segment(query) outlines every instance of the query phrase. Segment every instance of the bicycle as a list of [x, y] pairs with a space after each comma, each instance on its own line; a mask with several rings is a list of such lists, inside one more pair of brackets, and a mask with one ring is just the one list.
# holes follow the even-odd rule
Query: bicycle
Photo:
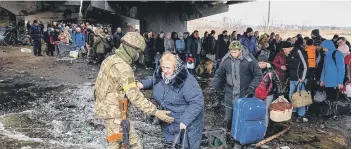
[[25, 29], [17, 26], [13, 27], [12, 26], [8, 26], [5, 32], [1, 37], [3, 38], [3, 43], [7, 46], [12, 46], [17, 44], [28, 45], [32, 45], [32, 41], [29, 35], [27, 35]]

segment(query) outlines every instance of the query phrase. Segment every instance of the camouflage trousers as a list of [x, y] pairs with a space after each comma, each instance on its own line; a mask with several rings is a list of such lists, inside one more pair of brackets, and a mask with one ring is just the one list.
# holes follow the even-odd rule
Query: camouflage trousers
[[[107, 136], [109, 136], [115, 133], [117, 133], [121, 132], [122, 129], [120, 125], [121, 121], [121, 119], [117, 119], [118, 118], [114, 119], [105, 119], [105, 123], [107, 132]], [[142, 149], [142, 147], [140, 139], [136, 133], [135, 129], [134, 129], [132, 121], [130, 121], [130, 128], [129, 137], [130, 149]], [[113, 143], [109, 143], [109, 149], [121, 149], [120, 144], [120, 142], [111, 142]]]

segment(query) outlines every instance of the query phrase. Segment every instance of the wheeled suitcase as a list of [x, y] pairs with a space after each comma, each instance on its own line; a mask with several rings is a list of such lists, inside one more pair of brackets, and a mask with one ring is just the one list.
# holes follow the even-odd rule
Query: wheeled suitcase
[[263, 101], [259, 99], [255, 98], [242, 98], [234, 100], [233, 116], [231, 132], [231, 136], [242, 145], [254, 143], [258, 142], [264, 139], [264, 137], [266, 130], [266, 124], [265, 120], [266, 116], [266, 103]]

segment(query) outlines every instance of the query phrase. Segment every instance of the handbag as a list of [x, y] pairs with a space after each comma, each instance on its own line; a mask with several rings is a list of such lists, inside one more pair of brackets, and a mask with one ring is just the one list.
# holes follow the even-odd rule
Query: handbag
[[324, 92], [323, 88], [320, 87], [315, 93], [314, 98], [314, 102], [320, 103], [326, 100], [327, 96], [325, 90]]
[[298, 83], [295, 88], [295, 92], [296, 91], [292, 96], [292, 104], [294, 108], [301, 107], [303, 107], [309, 105], [313, 103], [310, 93], [305, 90], [298, 90], [298, 86], [302, 85], [306, 86], [305, 83]]
[[291, 119], [293, 106], [289, 103], [287, 99], [286, 100], [283, 96], [279, 96], [275, 101], [273, 101], [269, 108], [270, 110], [270, 119], [275, 122], [280, 122], [287, 121]]

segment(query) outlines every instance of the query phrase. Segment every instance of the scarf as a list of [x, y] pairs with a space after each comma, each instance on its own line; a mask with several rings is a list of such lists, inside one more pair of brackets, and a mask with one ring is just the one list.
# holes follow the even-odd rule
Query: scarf
[[174, 74], [168, 77], [167, 78], [163, 72], [162, 73], [162, 77], [165, 83], [165, 84], [169, 84], [173, 79], [177, 77], [177, 76], [180, 72], [182, 70], [183, 64], [182, 60], [176, 55], [174, 55], [176, 58], [176, 63], [175, 70]]
[[128, 46], [123, 43], [122, 42], [120, 46], [117, 50], [116, 48], [115, 54], [119, 56], [121, 58], [127, 63], [130, 65], [132, 65], [134, 61], [137, 61], [139, 57], [139, 52], [138, 54], [137, 50], [133, 49], [133, 48]]

